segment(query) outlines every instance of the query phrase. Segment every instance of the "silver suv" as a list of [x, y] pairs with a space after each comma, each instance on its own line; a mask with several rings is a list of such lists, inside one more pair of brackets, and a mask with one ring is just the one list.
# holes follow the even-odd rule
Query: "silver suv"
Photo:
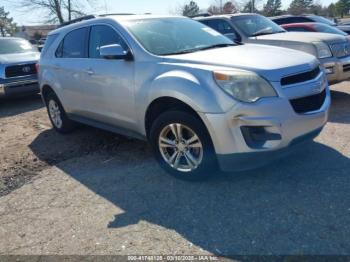
[[288, 49], [258, 45], [238, 45], [205, 25], [187, 18], [179, 17], [135, 16], [111, 16], [94, 18], [66, 26], [51, 33], [48, 38], [41, 57], [39, 75], [41, 91], [53, 126], [60, 133], [72, 131], [75, 121], [137, 138], [149, 140], [159, 164], [171, 174], [181, 179], [192, 180], [202, 179], [213, 173], [218, 166], [225, 171], [251, 169], [259, 166], [281, 155], [300, 142], [314, 138], [326, 123], [330, 104], [330, 94], [325, 74], [316, 58], [305, 53]]

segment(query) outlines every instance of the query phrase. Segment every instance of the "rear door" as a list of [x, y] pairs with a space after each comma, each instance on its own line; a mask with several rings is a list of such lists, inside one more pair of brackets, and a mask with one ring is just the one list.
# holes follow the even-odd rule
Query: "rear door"
[[62, 100], [66, 109], [71, 113], [82, 115], [85, 114], [86, 108], [85, 104], [86, 94], [84, 87], [86, 85], [85, 70], [84, 64], [86, 63], [88, 50], [87, 49], [89, 27], [76, 29], [68, 33], [61, 42], [55, 54], [56, 58], [55, 60], [54, 69], [58, 78], [58, 84], [61, 91]]

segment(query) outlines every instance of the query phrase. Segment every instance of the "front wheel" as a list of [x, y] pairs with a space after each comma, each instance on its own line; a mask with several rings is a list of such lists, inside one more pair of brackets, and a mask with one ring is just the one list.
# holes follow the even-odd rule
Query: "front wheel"
[[156, 119], [152, 126], [150, 134], [150, 141], [156, 157], [162, 168], [172, 175], [180, 179], [193, 181], [206, 179], [215, 172], [217, 166], [215, 153], [213, 147], [211, 139], [202, 121], [190, 113], [179, 111], [170, 111], [164, 113]]

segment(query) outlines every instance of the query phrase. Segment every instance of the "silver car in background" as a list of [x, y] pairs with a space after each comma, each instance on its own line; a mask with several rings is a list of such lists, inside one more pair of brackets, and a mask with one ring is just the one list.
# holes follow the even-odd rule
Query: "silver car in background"
[[39, 93], [39, 89], [36, 65], [40, 57], [40, 52], [26, 40], [19, 38], [2, 37], [0, 40], [0, 97], [3, 97], [34, 94]]
[[175, 177], [187, 180], [199, 180], [211, 175], [218, 166], [225, 171], [250, 169], [258, 167], [288, 151], [301, 141], [310, 140], [318, 135], [327, 121], [330, 102], [330, 94], [326, 76], [317, 59], [305, 53], [288, 49], [258, 45], [238, 45], [212, 29], [198, 22], [182, 17], [136, 16], [120, 16], [98, 17], [66, 26], [50, 33], [41, 56], [39, 75], [41, 89], [51, 122], [58, 132], [65, 133], [72, 131], [75, 121], [126, 135], [148, 140], [160, 165]]
[[221, 33], [226, 35], [232, 39], [244, 43], [248, 43], [261, 44], [265, 45], [283, 47], [301, 51], [308, 53], [317, 57], [325, 69], [329, 83], [334, 84], [350, 79], [350, 41], [344, 36], [324, 33], [296, 32], [288, 32], [278, 25], [266, 17], [256, 14], [236, 14], [230, 15], [200, 17], [195, 19], [211, 27]]

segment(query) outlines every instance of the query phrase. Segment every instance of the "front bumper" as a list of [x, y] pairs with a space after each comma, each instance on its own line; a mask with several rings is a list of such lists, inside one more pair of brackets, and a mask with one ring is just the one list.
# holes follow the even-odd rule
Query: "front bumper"
[[341, 58], [331, 57], [333, 58], [320, 59], [322, 64], [325, 69], [327, 73], [327, 77], [330, 84], [335, 84], [346, 80], [350, 80], [350, 56], [346, 56], [348, 57]]
[[25, 77], [13, 79], [0, 79], [0, 97], [18, 96], [25, 95], [36, 94], [40, 92], [37, 76], [28, 76], [30, 77]]
[[[301, 114], [296, 113], [290, 102], [290, 98], [284, 97], [269, 98], [263, 99], [253, 104], [238, 104], [225, 114], [200, 114], [207, 127], [212, 139], [220, 167], [224, 171], [240, 171], [252, 169], [259, 167], [290, 152], [295, 145], [305, 140], [310, 140], [317, 136], [327, 122], [329, 113], [329, 108], [331, 103], [330, 92], [328, 86], [325, 88], [326, 96], [322, 106], [318, 110]], [[265, 131], [258, 133], [256, 137], [260, 136], [267, 138], [261, 142], [251, 142], [243, 132], [246, 127], [253, 129], [257, 128]]]

